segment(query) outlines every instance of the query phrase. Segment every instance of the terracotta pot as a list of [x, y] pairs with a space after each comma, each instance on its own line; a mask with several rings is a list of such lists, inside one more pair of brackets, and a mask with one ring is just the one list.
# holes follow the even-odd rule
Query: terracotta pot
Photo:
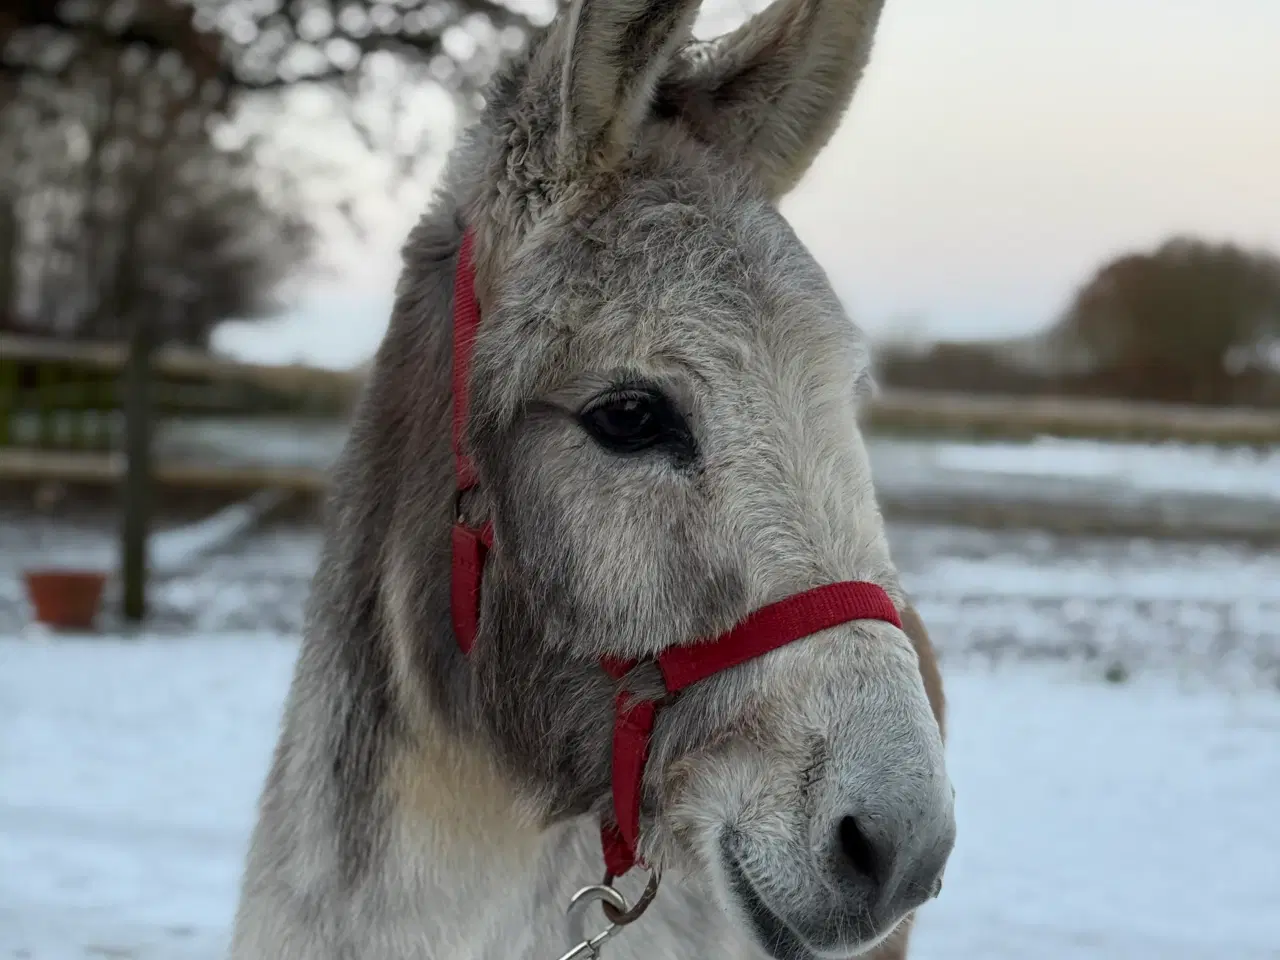
[[56, 629], [87, 630], [92, 628], [100, 603], [107, 577], [103, 572], [83, 570], [51, 569], [47, 570], [26, 570], [24, 574], [29, 598], [37, 621]]

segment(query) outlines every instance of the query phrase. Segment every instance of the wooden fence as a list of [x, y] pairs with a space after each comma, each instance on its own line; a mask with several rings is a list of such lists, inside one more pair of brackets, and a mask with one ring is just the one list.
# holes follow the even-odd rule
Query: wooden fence
[[[102, 453], [122, 448], [121, 383], [127, 354], [123, 344], [69, 344], [0, 335], [0, 449], [48, 450]], [[156, 416], [189, 418], [286, 416], [308, 419], [332, 419], [349, 412], [360, 384], [355, 375], [298, 366], [270, 366], [238, 363], [193, 351], [162, 348], [154, 354], [152, 395]]]
[[[120, 384], [126, 358], [123, 346], [72, 345], [0, 336], [0, 479], [64, 479], [69, 482], [111, 484], [121, 477], [123, 443]], [[1280, 411], [1179, 407], [1098, 400], [981, 396], [890, 390], [877, 397], [866, 412], [867, 426], [873, 433], [990, 440], [1020, 440], [1048, 436], [1130, 441], [1266, 446], [1280, 444]], [[244, 364], [189, 351], [166, 349], [155, 353], [153, 395], [159, 422], [233, 420], [253, 448], [256, 436], [293, 430], [302, 441], [318, 433], [325, 437], [314, 445], [327, 451], [333, 430], [351, 409], [362, 383], [360, 374], [303, 367]], [[324, 456], [288, 463], [273, 460], [264, 442], [252, 458], [207, 459], [202, 463], [160, 457], [154, 478], [162, 485], [242, 491], [275, 485], [315, 493], [324, 486]]]
[[975, 440], [1026, 440], [1041, 436], [1126, 442], [1168, 442], [1230, 446], [1270, 447], [1280, 443], [1280, 410], [1171, 405], [1108, 400], [1053, 397], [984, 396], [923, 391], [890, 390], [877, 397], [867, 412], [868, 427], [875, 432]]

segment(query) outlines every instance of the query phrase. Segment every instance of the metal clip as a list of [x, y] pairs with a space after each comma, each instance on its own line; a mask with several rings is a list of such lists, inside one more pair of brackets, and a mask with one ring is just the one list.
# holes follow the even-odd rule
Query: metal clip
[[571, 936], [577, 943], [558, 960], [600, 960], [602, 945], [618, 933], [623, 927], [612, 922], [602, 931], [588, 938], [585, 933], [585, 907], [589, 902], [598, 901], [611, 906], [619, 913], [625, 913], [630, 909], [626, 899], [610, 885], [593, 885], [581, 889], [572, 897], [567, 911]]

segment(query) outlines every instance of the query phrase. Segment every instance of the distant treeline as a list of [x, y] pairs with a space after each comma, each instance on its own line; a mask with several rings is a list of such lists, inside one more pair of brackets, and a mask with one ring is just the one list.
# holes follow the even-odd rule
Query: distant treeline
[[880, 347], [878, 359], [880, 381], [891, 387], [1021, 395], [1046, 394], [1115, 398], [1170, 403], [1280, 407], [1280, 259], [1271, 253], [1177, 236], [1149, 253], [1130, 253], [1106, 263], [1080, 288], [1059, 320], [1038, 336], [1018, 342], [939, 343], [927, 349], [891, 344]]
[[925, 351], [893, 345], [882, 346], [877, 353], [878, 380], [885, 386], [908, 389], [1022, 396], [1057, 396], [1122, 399], [1166, 403], [1256, 407], [1280, 409], [1280, 372], [1254, 368], [1238, 372], [1223, 371], [1211, 380], [1190, 381], [1162, 368], [1117, 367], [1079, 372], [1054, 372], [1037, 369], [1004, 356], [1004, 351], [999, 344], [942, 342]]

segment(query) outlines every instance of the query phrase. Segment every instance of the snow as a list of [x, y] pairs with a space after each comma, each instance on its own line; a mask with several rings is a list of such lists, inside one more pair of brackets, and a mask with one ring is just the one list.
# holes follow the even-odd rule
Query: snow
[[[241, 502], [232, 504], [200, 520], [176, 527], [154, 531], [148, 542], [148, 561], [150, 573], [157, 576], [172, 575], [190, 567], [207, 554], [224, 547], [253, 528], [263, 517], [287, 498], [287, 492], [268, 488]], [[118, 573], [118, 544], [96, 538], [87, 543], [81, 540], [43, 551], [39, 562], [42, 567], [53, 569], [91, 569], [107, 571], [112, 577]]]
[[1006, 477], [1047, 477], [1068, 480], [1108, 480], [1152, 492], [1169, 493], [1199, 492], [1280, 499], [1280, 451], [1259, 452], [1245, 448], [1218, 448], [1202, 445], [1117, 443], [1044, 437], [1030, 443], [929, 443], [933, 459], [943, 468]]
[[[1275, 960], [1280, 957], [1280, 819], [1274, 812], [1280, 785], [1280, 699], [1273, 690], [1233, 693], [1211, 686], [1184, 690], [1156, 675], [1109, 685], [1071, 664], [985, 667], [972, 663], [946, 670], [951, 715], [949, 755], [959, 808], [960, 835], [942, 896], [923, 910], [911, 960]], [[296, 649], [295, 642], [264, 634], [41, 641], [0, 638], [0, 957], [46, 960], [116, 957], [132, 960], [212, 960], [222, 954], [234, 906], [238, 873]]]
[[1280, 698], [1262, 695], [1235, 698], [1208, 692], [1189, 694], [1157, 683], [1098, 685], [1081, 682], [1066, 672], [1024, 668], [981, 675], [971, 672], [948, 677], [952, 716], [949, 752], [957, 795], [960, 834], [941, 898], [921, 912], [920, 936], [912, 960], [1034, 958], [1109, 960], [1259, 960], [1280, 958], [1280, 826], [1274, 802], [1280, 784]]
[[266, 489], [239, 503], [232, 504], [202, 520], [174, 529], [157, 533], [150, 540], [149, 564], [152, 572], [162, 575], [177, 572], [192, 566], [203, 555], [222, 547], [251, 529], [269, 512], [285, 501], [288, 495], [284, 490]]
[[1280, 517], [1280, 451], [1179, 443], [1143, 444], [1043, 437], [1026, 443], [919, 440], [873, 435], [867, 441], [871, 461], [881, 495], [909, 495], [948, 498], [977, 495], [994, 502], [1010, 499], [1056, 504], [1111, 504], [1122, 510], [1145, 504], [1166, 504], [1176, 512], [1239, 507], [1274, 518]]
[[1280, 690], [1280, 553], [1228, 544], [1059, 535], [1027, 531], [995, 531], [889, 523], [889, 538], [906, 587], [947, 663], [1068, 661], [1106, 671], [1155, 674], [1184, 685], [1209, 683], [1241, 689], [1262, 686]]
[[[895, 559], [941, 653], [950, 706], [949, 760], [957, 790], [960, 836], [942, 897], [923, 910], [910, 960], [1280, 960], [1280, 554], [1237, 544], [1087, 537], [892, 522], [888, 528]], [[22, 565], [112, 546], [114, 518], [0, 512], [0, 960], [213, 960], [222, 956], [235, 901], [239, 871], [295, 655], [303, 605], [321, 539], [314, 526], [276, 522], [245, 530], [247, 504], [197, 524], [166, 529], [158, 541], [162, 563], [151, 588], [154, 617], [147, 632], [125, 634], [104, 610], [101, 636], [57, 639], [30, 634], [18, 573]]]
[[55, 960], [88, 957], [201, 958], [218, 956], [233, 906], [240, 859], [269, 752], [296, 645], [268, 638], [223, 636], [210, 641], [157, 638], [129, 641], [0, 642], [0, 702], [5, 703], [0, 801], [0, 956]]
[[[1011, 530], [996, 531], [891, 522], [888, 535], [906, 586], [948, 663], [1067, 660], [1103, 673], [1116, 667], [1133, 674], [1157, 672], [1175, 681], [1280, 689], [1280, 553], [1243, 545], [1090, 537]], [[150, 587], [151, 629], [174, 634], [301, 633], [304, 607], [321, 540], [314, 526], [270, 521], [200, 556], [199, 562], [158, 571]], [[30, 614], [21, 582], [21, 568], [80, 551], [111, 551], [116, 535], [114, 518], [44, 517], [0, 510], [0, 636], [27, 632]], [[117, 602], [108, 596], [99, 621], [103, 630], [119, 629]]]

